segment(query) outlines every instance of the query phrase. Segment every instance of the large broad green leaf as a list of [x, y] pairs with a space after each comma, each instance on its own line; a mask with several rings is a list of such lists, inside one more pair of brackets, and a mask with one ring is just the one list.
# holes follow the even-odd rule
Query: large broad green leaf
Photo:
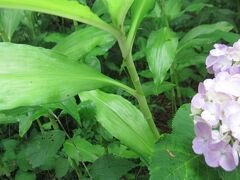
[[156, 0], [134, 0], [134, 2], [131, 9], [132, 13], [131, 19], [131, 25], [127, 40], [128, 41], [128, 45], [131, 46], [133, 44], [133, 40], [139, 26], [142, 21], [147, 14], [149, 10], [150, 10], [154, 7]]
[[148, 40], [147, 47], [147, 59], [149, 66], [150, 69], [153, 74], [155, 84], [156, 84], [157, 88], [159, 88], [167, 73], [171, 66], [176, 54], [176, 50], [178, 45], [178, 40], [173, 32], [167, 28], [164, 28], [157, 31], [152, 32]]
[[1, 94], [0, 101], [0, 110], [9, 109], [21, 106], [30, 106], [51, 103], [63, 100], [71, 97], [82, 91], [94, 89], [109, 85], [119, 85], [125, 87], [125, 86], [101, 74], [83, 64], [71, 62], [67, 57], [51, 50], [25, 45], [19, 45], [8, 43], [0, 43], [0, 87], [1, 85], [0, 94]]
[[99, 180], [118, 180], [130, 170], [136, 166], [133, 162], [127, 160], [122, 158], [111, 156], [113, 155], [107, 155], [105, 156], [104, 156], [95, 161], [91, 167], [90, 172], [94, 179]]
[[121, 28], [121, 25], [122, 27], [126, 15], [134, 0], [103, 0], [111, 16], [112, 20], [113, 23], [116, 27]]
[[84, 92], [80, 94], [80, 98], [84, 101], [88, 100], [92, 100], [96, 105], [97, 113], [96, 117], [103, 127], [109, 131], [112, 135], [118, 139], [124, 144], [129, 147], [136, 152], [147, 161], [152, 152], [152, 147], [155, 141], [154, 135], [153, 134], [142, 114], [139, 110], [128, 101], [121, 97], [117, 95], [109, 94], [102, 92], [99, 90], [95, 90], [97, 91]]
[[93, 162], [104, 154], [104, 149], [102, 146], [98, 145], [93, 145], [89, 142], [82, 138], [78, 136], [76, 136], [71, 139], [64, 142], [64, 150], [68, 156], [77, 161], [82, 161]]
[[210, 179], [208, 180], [214, 179], [218, 176], [217, 171], [211, 168], [207, 167], [203, 161], [202, 156], [197, 155], [193, 153], [192, 148], [192, 141], [194, 137], [193, 126], [193, 121], [190, 115], [190, 107], [188, 104], [182, 106], [177, 112], [175, 117], [173, 120], [173, 131], [171, 135], [167, 135], [162, 138], [155, 146], [150, 167], [151, 180], [157, 180], [162, 179], [166, 180], [189, 179], [197, 179], [195, 180]]
[[109, 25], [102, 20], [96, 15], [92, 12], [88, 6], [85, 6], [76, 1], [72, 0], [71, 1], [67, 0], [26, 0], [22, 1], [16, 0], [1, 0], [0, 3], [0, 7], [5, 8], [11, 8], [22, 9], [41, 12], [44, 13], [60, 16], [78, 21], [98, 27], [107, 31], [114, 31], [114, 29]]
[[5, 9], [1, 9], [0, 12], [0, 28], [2, 32], [3, 30], [10, 42], [14, 33], [17, 29], [20, 23], [24, 16], [24, 12], [21, 10], [15, 10]]
[[180, 43], [182, 45], [186, 43], [195, 38], [200, 37], [198, 36], [209, 34], [214, 32], [218, 30], [225, 31], [230, 31], [233, 27], [230, 23], [226, 22], [217, 22], [219, 23], [212, 24], [200, 25], [194, 28], [187, 33], [185, 35], [181, 40]]
[[[92, 27], [86, 27], [75, 32], [65, 38], [62, 39], [53, 49], [58, 51], [63, 54], [68, 56], [71, 60], [76, 61], [78, 60], [93, 50], [98, 48], [98, 51], [94, 54], [97, 55], [103, 55], [101, 54], [105, 52], [110, 48], [111, 48], [115, 41], [114, 37], [110, 34], [96, 28]], [[99, 49], [103, 51], [99, 52]]]

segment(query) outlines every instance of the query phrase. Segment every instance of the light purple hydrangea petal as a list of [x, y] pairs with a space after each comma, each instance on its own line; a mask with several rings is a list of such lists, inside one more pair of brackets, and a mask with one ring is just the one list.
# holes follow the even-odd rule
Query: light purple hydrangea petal
[[197, 154], [201, 154], [205, 152], [208, 145], [211, 140], [211, 127], [206, 123], [202, 122], [198, 122], [195, 124], [195, 128], [194, 128], [196, 136], [198, 136], [193, 140], [193, 144], [192, 147], [195, 153]]

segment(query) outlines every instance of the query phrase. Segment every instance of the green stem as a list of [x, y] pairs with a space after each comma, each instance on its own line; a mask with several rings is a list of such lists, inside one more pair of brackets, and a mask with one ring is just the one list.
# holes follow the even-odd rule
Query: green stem
[[[49, 112], [58, 122], [65, 133], [68, 139], [70, 139], [70, 137], [68, 133], [66, 131], [59, 118], [55, 114], [53, 111], [49, 110]], [[71, 159], [72, 164], [75, 171], [77, 175], [79, 180], [80, 180], [81, 176], [81, 171], [78, 166], [75, 160], [73, 159]], [[50, 119], [49, 117], [51, 123], [52, 123], [54, 129], [57, 130], [59, 129], [59, 127], [57, 123], [50, 117]]]
[[39, 119], [36, 120], [42, 134], [44, 133], [44, 130], [41, 123]]
[[148, 106], [146, 98], [144, 94], [140, 80], [135, 66], [133, 60], [131, 51], [131, 47], [129, 47], [125, 37], [123, 33], [122, 34], [122, 35], [118, 37], [118, 42], [122, 53], [123, 59], [124, 59], [130, 76], [133, 84], [136, 90], [136, 96], [135, 96], [138, 101], [140, 108], [148, 124], [156, 138], [158, 139], [160, 136], [159, 132], [155, 124], [150, 110]]

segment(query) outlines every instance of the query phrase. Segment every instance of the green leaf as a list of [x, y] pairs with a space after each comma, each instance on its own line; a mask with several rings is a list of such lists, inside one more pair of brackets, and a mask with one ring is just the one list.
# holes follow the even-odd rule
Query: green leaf
[[59, 158], [55, 161], [55, 169], [56, 177], [59, 178], [64, 177], [67, 173], [70, 167], [69, 164], [68, 160], [64, 158], [61, 157]]
[[182, 15], [182, 13], [181, 9], [183, 4], [183, 0], [168, 0], [167, 2], [166, 0], [165, 11], [167, 16], [169, 20], [173, 20]]
[[48, 111], [44, 109], [38, 108], [40, 109], [32, 110], [30, 112], [30, 108], [29, 111], [26, 115], [23, 115], [18, 117], [19, 125], [19, 133], [20, 137], [23, 137], [25, 133], [29, 130], [31, 126], [33, 121], [41, 117], [41, 116], [48, 115]]
[[156, 0], [134, 0], [134, 2], [131, 9], [131, 24], [129, 32], [127, 39], [128, 45], [131, 46], [132, 46], [135, 35], [139, 26], [144, 18], [150, 10], [154, 7]]
[[195, 3], [197, 2], [193, 3], [192, 2], [189, 6], [188, 5], [184, 11], [185, 12], [198, 12], [204, 8], [205, 7], [215, 7], [211, 4], [204, 3], [200, 2]]
[[190, 108], [189, 104], [185, 104], [179, 108], [173, 120], [173, 131], [171, 135], [166, 135], [155, 145], [151, 163], [150, 168], [151, 180], [166, 179], [172, 180], [173, 179], [194, 179], [198, 180], [207, 179], [216, 179], [218, 172], [206, 166], [202, 159], [202, 157], [193, 153], [192, 148], [192, 141], [194, 137], [193, 126], [193, 120], [190, 116]]
[[124, 20], [126, 15], [134, 0], [103, 0], [111, 16], [113, 24], [118, 28], [121, 28], [123, 25]]
[[17, 29], [20, 23], [24, 16], [24, 12], [21, 10], [0, 9], [0, 29], [5, 32], [9, 41], [11, 41], [12, 37], [14, 33]]
[[33, 173], [21, 171], [18, 171], [15, 177], [15, 180], [35, 180], [36, 179], [36, 175]]
[[234, 28], [233, 27], [230, 23], [226, 22], [217, 22], [219, 23], [211, 24], [200, 25], [194, 28], [187, 33], [185, 35], [181, 40], [180, 43], [182, 45], [188, 42], [193, 39], [205, 34], [209, 34], [214, 32], [215, 31], [219, 30], [224, 31], [229, 31]]
[[118, 180], [130, 170], [135, 167], [135, 164], [125, 159], [115, 157], [111, 155], [108, 155], [104, 156], [95, 161], [91, 167], [90, 172], [94, 179], [99, 180]]
[[171, 66], [176, 54], [176, 50], [178, 45], [178, 40], [175, 35], [171, 30], [167, 28], [164, 28], [157, 31], [152, 32], [148, 40], [147, 47], [147, 59], [150, 70], [153, 74], [155, 84], [156, 84], [157, 88], [159, 88], [167, 73]]
[[77, 122], [79, 125], [80, 121], [80, 116], [78, 110], [78, 106], [74, 97], [73, 97], [69, 99], [60, 103], [60, 108], [64, 110], [63, 114], [64, 113], [67, 113], [71, 115]]
[[1, 0], [0, 3], [0, 7], [5, 8], [12, 8], [28, 10], [40, 12], [50, 14], [67, 18], [78, 21], [95, 26], [101, 29], [114, 33], [115, 29], [114, 29], [109, 25], [102, 20], [90, 10], [90, 8], [81, 4], [76, 1], [62, 0], [33, 0], [35, 1], [29, 0], [20, 1], [18, 0]]
[[152, 152], [152, 147], [155, 141], [154, 135], [153, 134], [142, 114], [139, 110], [128, 101], [121, 97], [117, 95], [109, 94], [102, 92], [99, 90], [94, 91], [84, 92], [80, 94], [80, 98], [84, 101], [88, 100], [92, 100], [96, 104], [97, 116], [96, 114], [97, 121], [99, 121], [104, 128], [112, 134], [115, 138], [119, 139], [122, 143], [129, 147], [136, 152], [147, 161]]
[[25, 150], [26, 159], [29, 161], [33, 168], [39, 167], [49, 163], [56, 155], [56, 154], [62, 145], [65, 139], [65, 135], [63, 131], [58, 130], [54, 130], [52, 131], [44, 132], [43, 134], [39, 134], [32, 138], [28, 144]]
[[1, 97], [0, 98], [0, 110], [15, 108], [21, 106], [31, 106], [57, 102], [64, 100], [73, 96], [82, 91], [89, 90], [111, 85], [115, 85], [130, 88], [103, 75], [83, 64], [75, 63], [68, 60], [66, 56], [62, 55], [51, 50], [25, 45], [20, 45], [8, 43], [0, 43], [0, 52], [1, 56], [0, 63], [0, 86], [2, 87], [0, 90]]
[[145, 96], [156, 95], [157, 95], [170, 90], [174, 88], [175, 86], [175, 84], [165, 81], [164, 83], [163, 81], [161, 85], [158, 89], [156, 86], [154, 83], [155, 82], [150, 81], [150, 82], [143, 83], [142, 86]]
[[77, 161], [92, 162], [93, 162], [104, 154], [104, 149], [102, 146], [98, 145], [93, 145], [84, 139], [78, 136], [76, 136], [71, 139], [64, 142], [64, 150], [68, 156]]
[[[105, 52], [110, 48], [111, 48], [115, 41], [114, 37], [110, 34], [96, 28], [92, 27], [87, 27], [74, 32], [65, 38], [60, 41], [53, 49], [69, 57], [71, 60], [76, 61], [80, 59], [84, 56], [92, 51], [92, 50], [97, 48], [103, 50], [101, 51]], [[102, 55], [102, 54], [98, 52], [94, 55]]]

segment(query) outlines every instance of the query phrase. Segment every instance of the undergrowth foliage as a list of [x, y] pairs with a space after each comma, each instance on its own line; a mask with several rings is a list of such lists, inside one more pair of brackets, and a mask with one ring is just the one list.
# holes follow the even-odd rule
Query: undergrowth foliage
[[240, 111], [239, 98], [240, 46], [239, 19], [240, 2], [231, 0], [75, 0], [0, 0], [0, 142], [0, 179], [30, 180], [35, 179], [94, 179], [98, 180], [137, 179], [239, 179], [239, 127], [238, 116]]

